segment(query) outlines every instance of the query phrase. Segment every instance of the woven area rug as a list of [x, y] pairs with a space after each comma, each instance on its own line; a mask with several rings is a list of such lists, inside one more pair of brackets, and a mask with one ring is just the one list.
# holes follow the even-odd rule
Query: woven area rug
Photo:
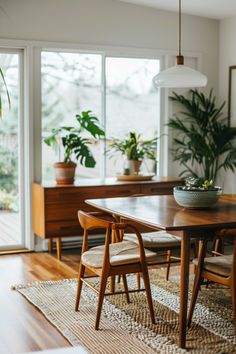
[[[12, 288], [18, 291], [44, 314], [47, 319], [64, 335], [73, 346], [81, 344], [91, 353], [98, 354], [111, 354], [176, 353], [183, 353], [187, 352], [194, 353], [236, 353], [236, 337], [234, 333], [231, 295], [228, 289], [216, 287], [203, 287], [199, 294], [192, 325], [188, 331], [187, 340], [187, 350], [182, 350], [177, 347], [179, 330], [178, 323], [179, 301], [179, 267], [172, 267], [170, 280], [165, 282], [165, 269], [150, 270], [150, 278], [152, 286], [152, 292], [155, 310], [156, 324], [151, 323], [146, 301], [145, 293], [137, 293], [131, 294], [131, 304], [127, 304], [124, 295], [118, 295], [105, 298], [99, 331], [94, 330], [97, 299], [97, 295], [90, 289], [84, 285], [79, 312], [74, 312], [75, 297], [77, 281], [74, 279], [58, 281], [45, 281], [24, 285], [18, 285]], [[131, 289], [136, 287], [136, 276], [131, 274], [128, 278], [128, 284]]]

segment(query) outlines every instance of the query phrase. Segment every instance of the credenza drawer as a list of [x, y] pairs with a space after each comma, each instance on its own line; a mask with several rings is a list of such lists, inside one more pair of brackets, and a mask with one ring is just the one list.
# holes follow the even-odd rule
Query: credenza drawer
[[[164, 184], [156, 185], [152, 184], [142, 185], [141, 189], [141, 193], [143, 194], [150, 195], [168, 195], [173, 194], [173, 184], [163, 183]], [[181, 185], [181, 183], [177, 184], [175, 185]]]
[[58, 203], [66, 203], [64, 202], [73, 203], [76, 201], [83, 201], [86, 199], [102, 198], [124, 196], [129, 196], [140, 193], [140, 185], [125, 185], [123, 186], [110, 186], [102, 187], [104, 186], [92, 187], [86, 187], [64, 188], [63, 187], [57, 188], [50, 188], [45, 190], [45, 204]]
[[80, 228], [79, 219], [78, 221], [74, 220], [75, 221], [65, 221], [47, 222], [46, 225], [46, 238], [49, 237], [54, 237], [52, 236], [58, 237], [63, 236], [61, 237], [68, 236], [75, 236], [83, 234], [81, 233], [83, 232], [81, 226]]
[[95, 211], [96, 209], [83, 202], [79, 201], [78, 202], [74, 201], [70, 203], [64, 203], [66, 202], [60, 203], [46, 204], [45, 207], [45, 219], [47, 223], [47, 221], [74, 220], [78, 220], [78, 210], [88, 211]]

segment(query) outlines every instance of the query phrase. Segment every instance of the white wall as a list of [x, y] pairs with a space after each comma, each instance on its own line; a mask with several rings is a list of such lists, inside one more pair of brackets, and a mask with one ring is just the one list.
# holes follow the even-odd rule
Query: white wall
[[[231, 18], [225, 19], [220, 21], [219, 42], [219, 97], [220, 102], [226, 101], [225, 112], [225, 116], [227, 116], [228, 104], [228, 94], [229, 72], [229, 66], [236, 65], [236, 43], [235, 39], [236, 27], [236, 16]], [[228, 172], [226, 173], [222, 171], [220, 182], [224, 187], [224, 192], [236, 194], [236, 173]]]
[[[90, 44], [150, 48], [170, 50], [177, 52], [178, 28], [178, 13], [159, 11], [151, 8], [133, 5], [113, 0], [0, 0], [0, 38], [23, 39], [53, 41]], [[183, 51], [197, 52], [202, 54], [202, 70], [209, 76], [209, 87], [217, 87], [218, 53], [218, 21], [192, 16], [184, 15], [182, 21], [182, 41]]]
[[[78, 44], [85, 44], [98, 47], [103, 45], [110, 46], [163, 50], [162, 54], [166, 52], [177, 55], [178, 39], [178, 14], [121, 2], [114, 0], [0, 0], [0, 38], [24, 40], [43, 41]], [[218, 36], [219, 22], [215, 20], [187, 15], [183, 15], [182, 22], [182, 54], [201, 55], [201, 71], [208, 76], [208, 85], [206, 91], [213, 87], [216, 95], [218, 86]], [[173, 164], [169, 164], [169, 174], [176, 175], [176, 169], [173, 168]]]

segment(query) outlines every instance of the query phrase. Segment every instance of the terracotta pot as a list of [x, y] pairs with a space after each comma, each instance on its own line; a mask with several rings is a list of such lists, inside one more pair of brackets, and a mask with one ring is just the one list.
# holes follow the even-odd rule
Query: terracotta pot
[[59, 185], [64, 185], [73, 184], [74, 182], [75, 170], [77, 165], [75, 163], [71, 162], [67, 163], [61, 162], [57, 162], [56, 164], [55, 162], [53, 166], [55, 170], [56, 183]]

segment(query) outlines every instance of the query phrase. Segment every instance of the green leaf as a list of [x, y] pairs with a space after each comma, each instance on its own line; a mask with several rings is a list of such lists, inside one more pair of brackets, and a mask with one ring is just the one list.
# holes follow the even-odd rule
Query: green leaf
[[173, 92], [169, 99], [173, 102], [178, 103], [183, 110], [173, 116], [169, 121], [167, 125], [176, 132], [173, 141], [173, 148], [171, 149], [174, 161], [179, 161], [184, 168], [180, 175], [187, 174], [197, 177], [199, 172], [203, 173], [203, 177], [207, 180], [214, 180], [217, 176], [218, 171], [222, 168], [226, 169], [234, 170], [236, 166], [236, 143], [235, 141], [236, 133], [226, 125], [226, 118], [222, 118], [222, 113], [225, 103], [224, 101], [218, 108], [216, 104], [216, 99], [213, 95], [212, 88], [208, 96], [195, 89], [189, 91], [188, 97]]
[[99, 126], [99, 122], [97, 117], [94, 116], [90, 110], [88, 111], [83, 111], [81, 115], [76, 115], [76, 118], [79, 123], [80, 123], [81, 127], [89, 132], [93, 137], [97, 138], [103, 136], [105, 136], [105, 133], [103, 129]]

